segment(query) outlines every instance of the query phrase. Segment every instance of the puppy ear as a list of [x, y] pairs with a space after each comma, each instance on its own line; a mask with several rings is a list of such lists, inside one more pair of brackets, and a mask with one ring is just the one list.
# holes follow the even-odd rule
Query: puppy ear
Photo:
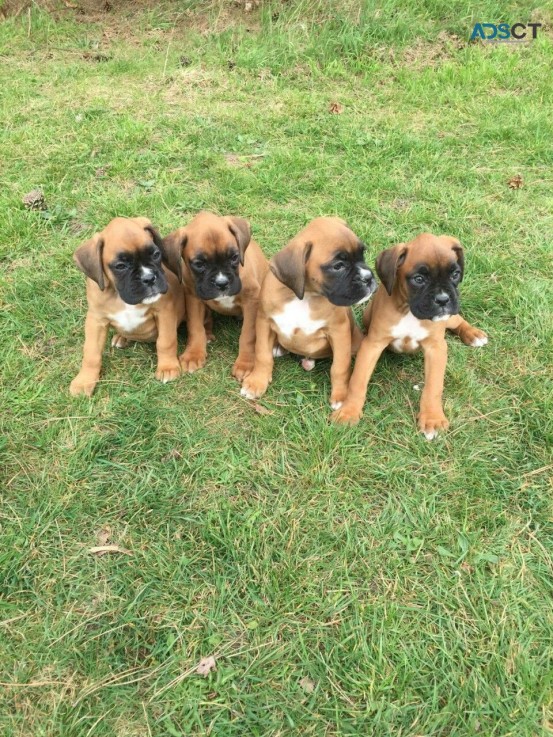
[[102, 292], [105, 287], [105, 283], [102, 258], [103, 253], [104, 241], [100, 233], [96, 233], [92, 238], [81, 244], [74, 254], [73, 258], [78, 268], [88, 277], [97, 283]]
[[458, 264], [460, 268], [461, 272], [461, 277], [459, 281], [461, 282], [463, 278], [464, 274], [464, 250], [462, 246], [459, 241], [454, 240], [453, 242], [452, 249], [455, 253], [457, 257]]
[[154, 227], [152, 223], [148, 218], [144, 217], [136, 217], [132, 218], [138, 225], [142, 227], [151, 234], [153, 240], [156, 246], [163, 252], [163, 240], [160, 235], [158, 230]]
[[232, 216], [228, 216], [224, 219], [227, 221], [229, 229], [235, 238], [239, 248], [240, 258], [240, 262], [243, 267], [244, 263], [245, 252], [251, 240], [251, 229], [247, 220]]
[[407, 253], [407, 247], [403, 244], [399, 244], [382, 252], [377, 256], [376, 269], [378, 275], [388, 294], [391, 296], [396, 279], [398, 268], [404, 263]]
[[182, 283], [182, 253], [187, 241], [186, 228], [182, 227], [167, 236], [161, 240], [160, 248], [162, 252], [162, 258], [163, 262], [178, 278]]
[[284, 284], [293, 291], [298, 299], [303, 299], [305, 291], [306, 271], [306, 266], [310, 256], [313, 245], [312, 242], [298, 243], [293, 241], [272, 258], [269, 264], [272, 273]]

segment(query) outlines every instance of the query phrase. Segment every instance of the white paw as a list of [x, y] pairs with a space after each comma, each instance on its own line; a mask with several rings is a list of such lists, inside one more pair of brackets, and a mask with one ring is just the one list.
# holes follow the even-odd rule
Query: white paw
[[277, 343], [277, 344], [274, 345], [272, 353], [274, 358], [278, 358], [288, 354], [288, 351], [281, 346], [281, 345]]
[[423, 433], [426, 439], [426, 440], [431, 441], [435, 439], [437, 437], [438, 433], [437, 431], [432, 431], [428, 432], [425, 432]]
[[251, 400], [256, 399], [256, 397], [255, 393], [251, 391], [244, 387], [242, 387], [240, 391], [241, 396], [245, 397], [247, 399]]
[[306, 358], [301, 359], [301, 365], [304, 370], [309, 371], [313, 370], [315, 366], [315, 360]]
[[337, 410], [341, 408], [343, 404], [343, 402], [341, 401], [337, 401], [335, 402], [331, 402], [330, 405], [332, 410]]
[[481, 347], [487, 344], [488, 342], [488, 338], [486, 337], [479, 337], [481, 338], [476, 338], [472, 341], [471, 346], [474, 347]]

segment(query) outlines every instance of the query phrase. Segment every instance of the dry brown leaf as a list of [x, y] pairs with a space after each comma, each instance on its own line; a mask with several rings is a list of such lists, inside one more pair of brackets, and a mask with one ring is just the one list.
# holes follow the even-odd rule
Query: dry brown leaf
[[300, 687], [307, 693], [312, 693], [315, 689], [316, 685], [314, 681], [305, 675], [299, 682]]
[[263, 415], [271, 414], [270, 410], [256, 402], [253, 406], [256, 413]]
[[211, 671], [216, 670], [216, 659], [212, 656], [207, 656], [209, 657], [202, 658], [196, 669], [196, 673], [205, 677], [207, 677]]
[[111, 535], [111, 528], [108, 526], [104, 526], [96, 532], [96, 536], [97, 542], [99, 546], [105, 546], [109, 542]]
[[133, 553], [129, 550], [121, 547], [117, 545], [101, 545], [90, 548], [87, 552], [100, 556], [104, 555], [108, 553], [119, 553], [127, 555], [133, 555]]
[[522, 188], [523, 184], [523, 179], [521, 175], [515, 175], [508, 180], [508, 187], [512, 189], [518, 189]]
[[343, 105], [337, 102], [332, 102], [329, 107], [329, 112], [332, 114], [340, 114], [344, 111]]

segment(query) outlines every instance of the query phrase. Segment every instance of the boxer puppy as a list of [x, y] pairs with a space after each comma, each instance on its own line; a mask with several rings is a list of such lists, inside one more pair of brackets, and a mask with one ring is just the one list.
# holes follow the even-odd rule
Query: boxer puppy
[[113, 327], [116, 332], [111, 342], [112, 347], [125, 348], [130, 340], [156, 342], [158, 361], [155, 377], [164, 383], [176, 379], [181, 372], [177, 354], [177, 327], [184, 318], [185, 310], [183, 290], [178, 278], [166, 268], [167, 259], [160, 236], [146, 217], [128, 218], [119, 217], [112, 220], [105, 229], [81, 245], [73, 256], [78, 267], [88, 277], [86, 282], [88, 309], [85, 325], [85, 340], [81, 370], [70, 384], [70, 394], [75, 395], [84, 394], [90, 397], [99, 379], [102, 355], [109, 327]]
[[173, 263], [180, 262], [181, 254], [184, 261], [183, 279], [185, 287], [188, 338], [186, 348], [179, 360], [183, 371], [191, 373], [203, 367], [206, 361], [208, 336], [205, 325], [210, 325], [210, 310], [226, 315], [244, 317], [239, 342], [239, 351], [231, 373], [239, 382], [253, 369], [255, 350], [255, 326], [260, 288], [268, 268], [268, 263], [258, 244], [252, 240], [249, 223], [244, 219], [230, 216], [221, 217], [209, 212], [199, 212], [187, 226], [179, 228], [164, 239], [164, 247]]
[[262, 286], [256, 330], [257, 337], [255, 363], [252, 373], [244, 379], [241, 395], [251, 400], [263, 396], [272, 379], [273, 351], [282, 348], [310, 359], [332, 356], [330, 404], [335, 410], [346, 397], [351, 365], [351, 357], [361, 343], [362, 335], [354, 320], [351, 305], [367, 301], [376, 288], [374, 276], [363, 259], [364, 245], [342, 219], [321, 217], [314, 220], [270, 261], [270, 270]]
[[356, 424], [361, 417], [367, 386], [379, 357], [386, 347], [401, 353], [410, 353], [422, 348], [424, 355], [425, 383], [421, 398], [418, 426], [428, 440], [434, 439], [440, 430], [446, 429], [449, 425], [442, 408], [442, 395], [447, 357], [446, 328], [456, 333], [465, 344], [476, 347], [486, 345], [487, 335], [466, 322], [459, 314], [459, 300], [458, 287], [463, 278], [464, 266], [463, 248], [455, 238], [424, 233], [408, 243], [402, 243], [381, 253], [377, 258], [376, 271], [382, 282], [371, 305], [365, 310], [364, 321], [367, 333], [358, 352], [346, 400], [331, 418], [338, 423]]

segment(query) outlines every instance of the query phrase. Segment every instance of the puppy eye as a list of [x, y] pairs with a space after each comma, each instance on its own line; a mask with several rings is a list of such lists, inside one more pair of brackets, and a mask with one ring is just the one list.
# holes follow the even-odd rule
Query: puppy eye
[[457, 281], [459, 280], [461, 276], [461, 271], [459, 270], [457, 270], [452, 273], [451, 278], [453, 281]]
[[128, 268], [128, 264], [124, 262], [117, 262], [113, 267], [114, 270], [122, 272]]
[[344, 269], [345, 268], [345, 264], [342, 262], [335, 262], [332, 267], [334, 271], [340, 271]]
[[153, 252], [152, 255], [153, 260], [158, 261], [160, 260], [162, 255], [160, 250], [157, 250]]
[[195, 259], [190, 262], [192, 267], [193, 268], [198, 271], [202, 271], [205, 270], [205, 262], [201, 259]]
[[240, 259], [239, 258], [239, 254], [236, 254], [236, 253], [232, 255], [230, 260], [232, 265], [234, 266], [238, 265]]
[[425, 282], [425, 278], [422, 274], [417, 274], [412, 277], [412, 282], [417, 285], [423, 285]]

